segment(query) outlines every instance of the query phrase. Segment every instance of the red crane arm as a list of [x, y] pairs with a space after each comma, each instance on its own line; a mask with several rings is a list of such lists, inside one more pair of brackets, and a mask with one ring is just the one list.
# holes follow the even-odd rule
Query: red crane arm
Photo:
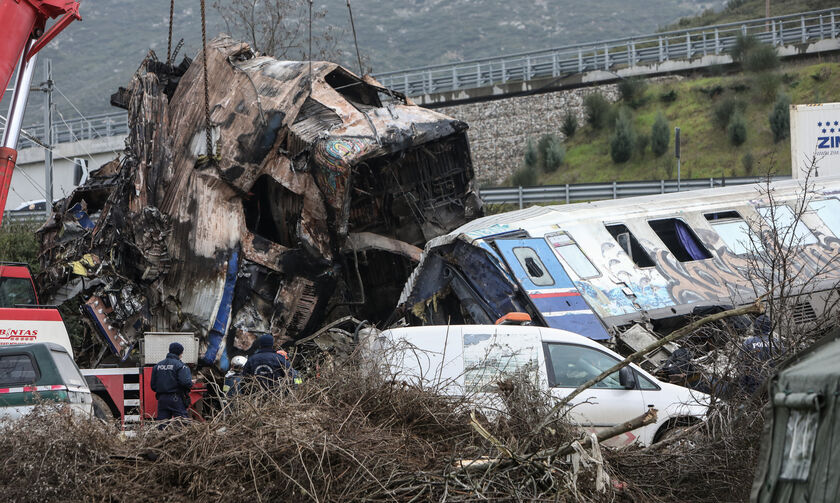
[[[16, 146], [35, 61], [32, 57], [74, 20], [81, 20], [78, 10], [79, 6], [78, 2], [71, 0], [0, 0], [0, 86], [0, 100], [3, 95], [15, 68], [19, 66], [17, 82], [11, 102], [2, 144], [0, 144], [0, 212], [5, 206], [17, 156]], [[46, 21], [60, 16], [64, 16], [54, 24], [44, 33]]]

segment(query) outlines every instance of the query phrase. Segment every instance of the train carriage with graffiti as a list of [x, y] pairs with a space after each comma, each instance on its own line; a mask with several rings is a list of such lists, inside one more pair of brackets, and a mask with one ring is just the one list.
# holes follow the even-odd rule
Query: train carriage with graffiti
[[794, 317], [805, 323], [833, 311], [840, 279], [840, 179], [819, 178], [806, 189], [800, 181], [790, 181], [566, 205], [534, 207], [477, 219], [426, 245], [424, 257], [406, 285], [399, 306], [415, 323], [491, 322], [511, 310], [527, 311], [538, 324], [575, 331], [600, 340], [637, 322], [650, 321], [656, 331], [667, 331], [680, 324], [694, 311], [714, 306], [744, 305], [767, 293], [771, 270], [784, 268], [786, 292], [795, 300]]

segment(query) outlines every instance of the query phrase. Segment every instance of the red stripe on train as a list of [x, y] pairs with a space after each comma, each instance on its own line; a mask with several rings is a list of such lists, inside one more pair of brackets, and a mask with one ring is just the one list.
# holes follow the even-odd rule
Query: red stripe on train
[[559, 297], [563, 297], [580, 296], [580, 292], [559, 292], [555, 293], [551, 293], [531, 294], [530, 297], [533, 298], [542, 298]]

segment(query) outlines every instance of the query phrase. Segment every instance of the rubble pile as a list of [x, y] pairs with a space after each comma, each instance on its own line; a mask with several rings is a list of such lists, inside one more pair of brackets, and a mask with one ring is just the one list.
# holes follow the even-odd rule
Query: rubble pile
[[248, 352], [259, 333], [272, 333], [281, 344], [304, 337], [331, 320], [348, 315], [378, 323], [386, 320], [426, 241], [481, 215], [481, 203], [473, 189], [473, 174], [465, 123], [417, 106], [367, 77], [361, 78], [334, 63], [281, 61], [254, 53], [249, 46], [222, 35], [207, 45], [207, 87], [201, 55], [175, 66], [159, 62], [151, 52], [126, 88], [112, 96], [112, 102], [129, 110], [129, 133], [123, 157], [103, 167], [56, 207], [56, 212], [42, 229], [39, 285], [50, 303], [57, 304], [81, 294], [92, 325], [119, 358], [128, 359], [143, 332], [193, 332], [201, 339], [202, 363], [226, 369], [232, 356]]

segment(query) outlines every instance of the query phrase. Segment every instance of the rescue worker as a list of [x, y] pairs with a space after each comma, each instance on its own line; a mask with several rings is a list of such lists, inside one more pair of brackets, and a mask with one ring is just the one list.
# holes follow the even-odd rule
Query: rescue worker
[[192, 378], [190, 370], [180, 359], [185, 348], [179, 343], [174, 342], [169, 345], [169, 351], [165, 358], [153, 367], [150, 384], [151, 389], [156, 393], [157, 405], [157, 414], [156, 419], [160, 421], [175, 418], [188, 418], [187, 408], [189, 392], [192, 386]]
[[241, 355], [237, 355], [231, 361], [231, 369], [226, 373], [223, 387], [223, 391], [228, 398], [232, 397], [240, 392], [240, 385], [243, 374], [243, 368], [247, 361], [247, 357]]
[[257, 351], [249, 358], [243, 369], [242, 375], [255, 377], [260, 384], [265, 388], [269, 388], [276, 385], [287, 376], [293, 379], [296, 384], [299, 380], [296, 373], [292, 368], [288, 358], [285, 357], [285, 352], [281, 354], [273, 349], [274, 341], [274, 337], [270, 334], [262, 334], [257, 341]]

